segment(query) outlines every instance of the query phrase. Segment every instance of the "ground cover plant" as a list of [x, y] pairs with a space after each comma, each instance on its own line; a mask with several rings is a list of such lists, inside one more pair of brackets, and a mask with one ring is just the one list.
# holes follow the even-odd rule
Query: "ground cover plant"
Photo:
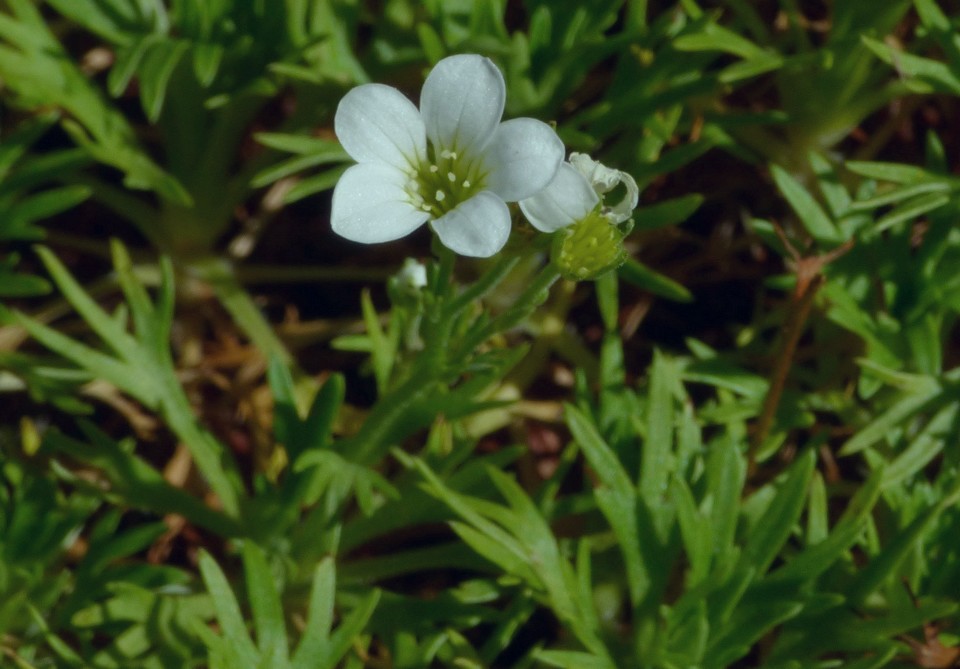
[[0, 0], [0, 667], [180, 668], [479, 668], [960, 667], [960, 359], [956, 317], [960, 304], [960, 4], [952, 0], [428, 0]]

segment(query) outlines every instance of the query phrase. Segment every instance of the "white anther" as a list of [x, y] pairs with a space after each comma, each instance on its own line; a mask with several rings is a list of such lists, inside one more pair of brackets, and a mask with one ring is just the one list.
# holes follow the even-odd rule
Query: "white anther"
[[445, 198], [446, 196], [444, 192], [440, 190], [437, 190], [435, 196], [435, 200], [438, 202], [442, 202]]
[[452, 172], [447, 172], [447, 177], [450, 182], [455, 182], [456, 180], [456, 175]]

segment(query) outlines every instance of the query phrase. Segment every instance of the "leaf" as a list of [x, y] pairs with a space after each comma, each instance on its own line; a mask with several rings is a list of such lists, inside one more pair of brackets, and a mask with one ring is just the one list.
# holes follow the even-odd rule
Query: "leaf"
[[902, 398], [886, 411], [882, 413], [861, 429], [840, 448], [839, 455], [844, 456], [852, 455], [889, 436], [892, 430], [915, 414], [928, 408], [942, 398], [943, 390], [940, 385], [935, 379], [928, 377], [922, 387]]
[[940, 181], [942, 177], [916, 166], [897, 163], [858, 161], [849, 161], [843, 164], [845, 168], [859, 175], [883, 181], [914, 185], [920, 182], [933, 181]]
[[743, 558], [754, 566], [759, 574], [764, 574], [773, 562], [792, 532], [805, 506], [806, 496], [816, 461], [816, 451], [812, 448], [807, 450], [791, 465], [778, 489], [774, 498], [756, 524], [744, 547]]
[[336, 589], [336, 575], [333, 557], [325, 557], [317, 566], [314, 573], [307, 620], [299, 644], [294, 653], [291, 669], [313, 669], [313, 660], [322, 653], [325, 645], [329, 644], [329, 639], [333, 624]]
[[817, 202], [799, 182], [785, 170], [774, 163], [770, 168], [771, 173], [778, 188], [803, 224], [809, 234], [819, 242], [832, 244], [842, 241], [842, 237], [834, 223]]
[[693, 193], [647, 206], [638, 207], [634, 210], [633, 217], [635, 224], [635, 230], [652, 230], [680, 223], [686, 220], [700, 207], [704, 200], [702, 195]]
[[335, 669], [355, 644], [375, 611], [381, 595], [380, 591], [375, 589], [366, 594], [352, 611], [346, 616], [330, 639], [330, 643], [316, 657], [310, 658], [313, 663], [306, 665], [312, 669]]
[[199, 560], [199, 567], [204, 583], [212, 598], [218, 621], [225, 641], [241, 662], [243, 667], [257, 667], [260, 660], [257, 650], [247, 633], [246, 625], [236, 598], [224, 574], [215, 560], [205, 550], [201, 549]]
[[910, 54], [892, 47], [871, 37], [865, 36], [860, 37], [868, 48], [882, 60], [897, 69], [901, 76], [914, 77], [930, 84], [917, 92], [927, 93], [937, 91], [955, 95], [960, 94], [960, 81], [948, 65], [942, 62]]
[[929, 193], [903, 203], [877, 221], [873, 232], [878, 233], [884, 231], [900, 223], [913, 220], [920, 216], [951, 202], [951, 195], [946, 193]]
[[336, 185], [341, 176], [346, 170], [348, 166], [344, 166], [327, 170], [319, 174], [308, 177], [299, 182], [290, 189], [283, 197], [284, 204], [291, 204], [314, 194], [328, 190]]
[[847, 601], [855, 608], [862, 607], [869, 596], [885, 582], [896, 576], [896, 571], [904, 560], [919, 546], [919, 542], [946, 507], [942, 501], [934, 506], [921, 512], [908, 526], [896, 534], [884, 547], [880, 554], [872, 556], [868, 564], [857, 573], [846, 588]]
[[717, 51], [734, 54], [746, 59], [757, 58], [775, 58], [775, 55], [759, 47], [739, 34], [712, 22], [706, 22], [700, 32], [678, 36], [674, 41], [673, 46], [680, 51]]
[[598, 505], [618, 539], [618, 546], [623, 555], [633, 605], [637, 605], [650, 588], [651, 580], [646, 561], [641, 552], [641, 539], [639, 531], [638, 505], [640, 501], [636, 488], [611, 447], [605, 443], [590, 420], [572, 405], [566, 405], [565, 416], [571, 432], [602, 485], [593, 491]]
[[849, 503], [840, 520], [823, 541], [808, 547], [783, 566], [772, 572], [768, 579], [775, 581], [797, 580], [809, 582], [831, 567], [836, 560], [856, 541], [863, 531], [881, 491], [884, 470], [880, 469], [873, 472], [869, 479], [859, 488]]
[[242, 551], [248, 597], [250, 603], [261, 663], [269, 667], [279, 669], [288, 664], [288, 651], [284, 615], [279, 594], [263, 550], [251, 541], [245, 541]]
[[688, 303], [693, 301], [693, 296], [688, 289], [671, 279], [648, 268], [632, 258], [628, 258], [624, 264], [618, 269], [618, 274], [623, 280], [651, 293], [677, 302]]
[[169, 39], [157, 42], [149, 48], [143, 57], [139, 72], [141, 101], [145, 113], [150, 121], [155, 123], [160, 117], [168, 90], [168, 85], [180, 60], [188, 49], [188, 45], [185, 41]]
[[674, 364], [658, 351], [654, 351], [654, 359], [649, 371], [650, 381], [646, 420], [646, 436], [641, 453], [641, 465], [639, 485], [640, 493], [644, 495], [650, 505], [655, 506], [659, 504], [666, 491], [672, 468], [671, 456], [673, 448], [674, 412], [673, 388], [678, 384], [679, 380]]

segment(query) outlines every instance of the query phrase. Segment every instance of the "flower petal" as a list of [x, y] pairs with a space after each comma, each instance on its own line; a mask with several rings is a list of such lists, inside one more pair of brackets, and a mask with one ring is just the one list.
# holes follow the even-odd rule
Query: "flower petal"
[[533, 196], [549, 184], [556, 174], [564, 155], [564, 145], [552, 128], [543, 122], [529, 118], [519, 118], [501, 123], [484, 153], [484, 161], [488, 170], [487, 187], [509, 203]]
[[351, 167], [341, 176], [334, 190], [332, 201], [331, 226], [336, 233], [350, 240], [365, 243], [377, 243], [395, 240], [408, 234], [424, 223], [429, 217], [428, 213], [414, 207], [410, 202], [404, 186], [408, 178], [403, 171], [391, 166], [374, 163], [362, 163]]
[[490, 140], [502, 116], [506, 94], [504, 79], [498, 68], [487, 58], [472, 54], [449, 56], [438, 62], [426, 79], [421, 92], [420, 108], [428, 136], [435, 149], [463, 152], [479, 151]]
[[504, 201], [489, 191], [482, 191], [431, 223], [443, 244], [460, 255], [475, 257], [488, 257], [498, 252], [505, 245], [510, 233], [511, 223], [509, 211]]
[[551, 233], [577, 222], [586, 217], [599, 202], [599, 197], [585, 177], [568, 163], [562, 163], [550, 184], [532, 197], [520, 201], [519, 206], [525, 216], [534, 227], [543, 232]]
[[426, 134], [423, 121], [415, 105], [395, 88], [380, 84], [365, 84], [352, 89], [341, 100], [337, 109], [334, 122], [336, 135], [347, 153], [359, 163], [382, 162], [403, 169], [416, 165], [426, 154]]
[[617, 203], [613, 205], [606, 205], [604, 208], [604, 213], [611, 222], [618, 223], [628, 220], [637, 206], [639, 199], [639, 188], [632, 176], [622, 171], [617, 171], [619, 180], [625, 186], [625, 191], [621, 200]]

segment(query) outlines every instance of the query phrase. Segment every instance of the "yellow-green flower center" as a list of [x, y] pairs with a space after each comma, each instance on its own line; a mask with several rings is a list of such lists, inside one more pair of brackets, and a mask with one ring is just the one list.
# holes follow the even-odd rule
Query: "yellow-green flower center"
[[447, 213], [458, 205], [484, 189], [487, 172], [481, 160], [473, 160], [456, 152], [444, 149], [437, 153], [431, 145], [429, 159], [416, 166], [416, 171], [408, 181], [406, 190], [414, 206], [427, 212], [435, 219]]

